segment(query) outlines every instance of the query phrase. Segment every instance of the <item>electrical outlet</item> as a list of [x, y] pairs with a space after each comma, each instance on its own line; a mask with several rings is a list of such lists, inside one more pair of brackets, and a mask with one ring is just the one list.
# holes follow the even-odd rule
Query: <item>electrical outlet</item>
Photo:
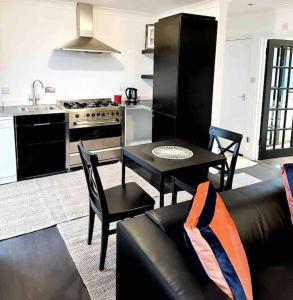
[[284, 31], [288, 31], [289, 30], [289, 26], [288, 23], [284, 23], [283, 25], [282, 23], [281, 30]]
[[1, 94], [4, 95], [9, 95], [10, 93], [10, 89], [7, 87], [5, 87], [1, 89]]
[[56, 91], [55, 87], [50, 86], [46, 86], [48, 87], [45, 87], [45, 93], [55, 93]]

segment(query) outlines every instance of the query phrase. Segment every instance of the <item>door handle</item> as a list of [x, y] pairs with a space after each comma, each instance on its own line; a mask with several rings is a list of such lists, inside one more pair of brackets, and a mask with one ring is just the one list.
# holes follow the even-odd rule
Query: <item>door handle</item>
[[35, 127], [42, 126], [47, 126], [51, 124], [52, 123], [47, 122], [49, 123], [39, 123], [31, 124]]
[[246, 94], [243, 94], [238, 97], [241, 98], [244, 103], [246, 100]]

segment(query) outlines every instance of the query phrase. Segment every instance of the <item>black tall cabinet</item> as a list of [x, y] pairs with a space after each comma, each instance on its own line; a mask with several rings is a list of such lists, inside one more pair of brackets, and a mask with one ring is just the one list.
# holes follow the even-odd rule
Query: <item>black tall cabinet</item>
[[188, 14], [179, 14], [173, 16], [161, 19], [155, 25], [154, 75], [153, 108], [153, 141], [159, 141], [171, 138], [180, 138], [205, 148], [207, 147], [209, 138], [208, 130], [211, 122], [214, 70], [216, 48], [217, 26], [217, 21], [212, 17], [201, 16]]

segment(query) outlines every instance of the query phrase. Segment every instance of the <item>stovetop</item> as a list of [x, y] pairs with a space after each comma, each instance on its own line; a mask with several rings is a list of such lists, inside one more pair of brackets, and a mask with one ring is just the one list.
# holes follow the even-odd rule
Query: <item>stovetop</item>
[[91, 99], [71, 100], [67, 101], [65, 100], [61, 101], [57, 101], [57, 106], [62, 108], [66, 110], [69, 114], [69, 120], [70, 124], [69, 127], [71, 128], [95, 126], [101, 124], [107, 124], [120, 123], [124, 115], [124, 108], [112, 102], [110, 98], [103, 98], [101, 99]]
[[104, 107], [111, 107], [118, 106], [117, 104], [112, 102], [111, 99], [105, 98], [101, 99], [86, 99], [71, 101], [58, 101], [59, 105], [59, 106], [63, 106], [66, 109], [84, 109]]

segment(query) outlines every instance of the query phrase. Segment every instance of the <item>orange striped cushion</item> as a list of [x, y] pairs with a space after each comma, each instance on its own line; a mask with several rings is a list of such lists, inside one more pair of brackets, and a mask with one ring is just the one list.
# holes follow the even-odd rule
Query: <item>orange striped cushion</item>
[[236, 227], [222, 199], [216, 192], [211, 183], [207, 182], [199, 185], [190, 211], [184, 227], [188, 240], [187, 244], [195, 252], [208, 276], [230, 299], [243, 300], [252, 300], [253, 298], [250, 271], [245, 251], [242, 244]]

